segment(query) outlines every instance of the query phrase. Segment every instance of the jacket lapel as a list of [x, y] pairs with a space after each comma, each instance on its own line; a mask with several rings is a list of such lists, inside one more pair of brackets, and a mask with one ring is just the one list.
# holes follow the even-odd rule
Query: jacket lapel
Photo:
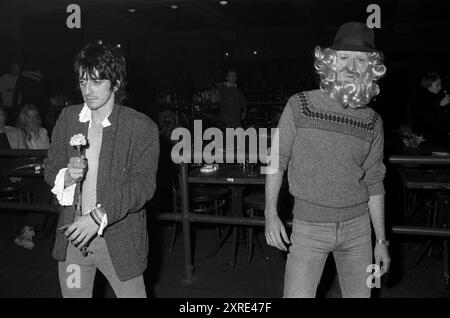
[[[70, 138], [75, 135], [80, 133], [82, 134], [87, 138], [88, 136], [89, 122], [83, 123], [79, 121], [79, 114], [81, 111], [84, 105], [82, 104], [77, 107], [74, 117], [73, 115], [73, 117], [74, 121], [73, 121], [69, 131], [69, 140], [66, 141], [69, 148], [69, 157], [73, 157], [78, 156], [78, 152], [76, 148], [72, 146], [70, 146]], [[78, 184], [75, 189], [74, 202], [73, 206], [76, 210], [76, 204], [79, 204], [78, 200], [80, 191], [80, 185]]]
[[[119, 118], [120, 120], [121, 105], [115, 104], [112, 112], [108, 118], [111, 124], [110, 126], [103, 128], [103, 132], [101, 146], [99, 161], [97, 180], [97, 202], [103, 202], [107, 194], [102, 190], [106, 188], [106, 185], [114, 184], [115, 180], [115, 175], [113, 171], [118, 159], [114, 157], [121, 155], [116, 151], [114, 151], [117, 137], [117, 133], [120, 123]], [[115, 195], [112, 192], [111, 195]]]

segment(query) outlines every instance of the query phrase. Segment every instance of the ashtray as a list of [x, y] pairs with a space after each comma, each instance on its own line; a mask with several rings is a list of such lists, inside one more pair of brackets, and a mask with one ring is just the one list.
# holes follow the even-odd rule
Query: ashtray
[[218, 165], [212, 164], [208, 164], [203, 166], [202, 166], [200, 170], [203, 173], [210, 173], [216, 171], [218, 169]]

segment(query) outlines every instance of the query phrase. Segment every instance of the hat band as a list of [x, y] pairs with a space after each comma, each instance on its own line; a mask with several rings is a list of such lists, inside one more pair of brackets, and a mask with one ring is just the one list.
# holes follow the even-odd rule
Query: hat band
[[348, 41], [336, 40], [333, 45], [333, 46], [340, 45], [346, 45], [359, 46], [368, 48], [373, 49], [375, 49], [374, 45], [369, 42], [365, 41], [362, 42], [362, 43], [358, 41], [353, 43], [351, 42], [353, 41]]

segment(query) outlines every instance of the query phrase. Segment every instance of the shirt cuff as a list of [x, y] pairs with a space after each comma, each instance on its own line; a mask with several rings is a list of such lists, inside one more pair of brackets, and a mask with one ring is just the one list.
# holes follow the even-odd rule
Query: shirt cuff
[[101, 204], [98, 204], [96, 208], [95, 208], [90, 211], [90, 215], [94, 221], [99, 227], [99, 229], [97, 233], [100, 237], [103, 233], [103, 231], [107, 225], [108, 221], [107, 220], [107, 216], [104, 210], [104, 209], [101, 208]]
[[52, 193], [55, 194], [58, 201], [60, 205], [65, 206], [69, 206], [73, 204], [74, 196], [75, 192], [76, 184], [74, 184], [68, 187], [64, 188], [64, 183], [65, 175], [67, 168], [62, 168], [57, 175], [55, 179], [54, 186], [51, 190]]
[[103, 232], [106, 227], [108, 222], [106, 212], [103, 217], [102, 222], [101, 222], [99, 230], [97, 234], [100, 236], [104, 235], [103, 234]]

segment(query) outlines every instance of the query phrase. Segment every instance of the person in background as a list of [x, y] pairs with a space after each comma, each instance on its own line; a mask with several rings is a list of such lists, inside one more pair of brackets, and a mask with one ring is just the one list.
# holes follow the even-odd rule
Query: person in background
[[[22, 108], [17, 121], [17, 126], [22, 132], [25, 137], [25, 141], [27, 149], [44, 150], [49, 148], [49, 139], [46, 128], [41, 127], [41, 120], [39, 112], [36, 106], [31, 104], [27, 104]], [[28, 249], [34, 248], [33, 237], [35, 233], [35, 229], [42, 229], [45, 222], [45, 216], [41, 213], [28, 213], [26, 219], [25, 224], [27, 224], [22, 230], [19, 235], [15, 238], [14, 242], [18, 245]], [[41, 187], [40, 180], [27, 180], [21, 182], [27, 182], [29, 186], [35, 184], [36, 191], [39, 191]], [[37, 197], [41, 198], [45, 197], [45, 193], [43, 193]], [[46, 188], [41, 191], [49, 191]]]
[[47, 131], [42, 125], [42, 121], [37, 106], [30, 104], [26, 104], [22, 109], [19, 115], [17, 122], [17, 126], [24, 133], [27, 149], [49, 149], [49, 139]]
[[242, 123], [242, 115], [245, 110], [246, 100], [245, 96], [242, 92], [237, 86], [237, 70], [233, 69], [228, 69], [226, 73], [226, 81], [223, 83], [218, 85], [218, 89], [220, 100], [220, 107], [219, 120], [225, 124], [227, 128], [236, 128], [241, 127]]
[[409, 102], [410, 122], [411, 129], [414, 134], [423, 136], [426, 142], [432, 145], [439, 145], [448, 146], [449, 140], [448, 136], [449, 130], [449, 122], [450, 118], [448, 109], [446, 106], [450, 105], [450, 96], [442, 90], [442, 81], [440, 76], [436, 73], [429, 73], [422, 77], [419, 88], [412, 97]]
[[20, 66], [17, 64], [12, 64], [9, 69], [10, 72], [5, 74], [0, 77], [0, 93], [2, 100], [3, 105], [7, 107], [13, 107], [13, 97], [16, 84], [20, 74]]
[[7, 125], [6, 124], [8, 114], [5, 106], [0, 105], [0, 149], [4, 150], [13, 149], [26, 149], [24, 134], [18, 129], [14, 127]]
[[[343, 297], [370, 297], [371, 287], [367, 282], [373, 266], [379, 277], [388, 271], [390, 262], [384, 224], [384, 185], [385, 167], [383, 163], [383, 151], [384, 139], [382, 119], [368, 104], [380, 91], [376, 81], [385, 74], [386, 68], [382, 62], [382, 54], [375, 50], [373, 29], [369, 29], [364, 23], [348, 22], [339, 28], [332, 46], [326, 48], [316, 47], [314, 67], [321, 79], [320, 89], [295, 94], [288, 100], [272, 142], [271, 156], [278, 156], [279, 165], [270, 170], [266, 177], [265, 232], [267, 244], [287, 252], [286, 244], [290, 244], [284, 280], [284, 297], [315, 297], [328, 254], [333, 253], [337, 269], [339, 282]], [[277, 206], [278, 197], [284, 173], [288, 169], [289, 190], [295, 199], [291, 238], [287, 236], [285, 228], [278, 215]], [[373, 226], [376, 241], [373, 248], [371, 226]]]
[[25, 63], [24, 67], [24, 71], [22, 71], [17, 81], [16, 86], [14, 92], [13, 101], [13, 105], [21, 107], [27, 104], [32, 104], [38, 106], [41, 111], [47, 107], [48, 102], [46, 80], [37, 64], [31, 63]]
[[[11, 126], [5, 125], [7, 118], [7, 114], [6, 110], [4, 106], [0, 106], [0, 150], [26, 149], [24, 135], [21, 130]], [[6, 173], [9, 169], [13, 168], [14, 161], [10, 159], [6, 159], [0, 158], [1, 168], [1, 186], [9, 187], [11, 183], [16, 183], [20, 181], [20, 178], [16, 178], [14, 177], [10, 178], [6, 177]], [[34, 245], [32, 241], [32, 237], [34, 236], [34, 231], [30, 228], [24, 228], [19, 236], [23, 239], [23, 246], [27, 248], [33, 248]]]

